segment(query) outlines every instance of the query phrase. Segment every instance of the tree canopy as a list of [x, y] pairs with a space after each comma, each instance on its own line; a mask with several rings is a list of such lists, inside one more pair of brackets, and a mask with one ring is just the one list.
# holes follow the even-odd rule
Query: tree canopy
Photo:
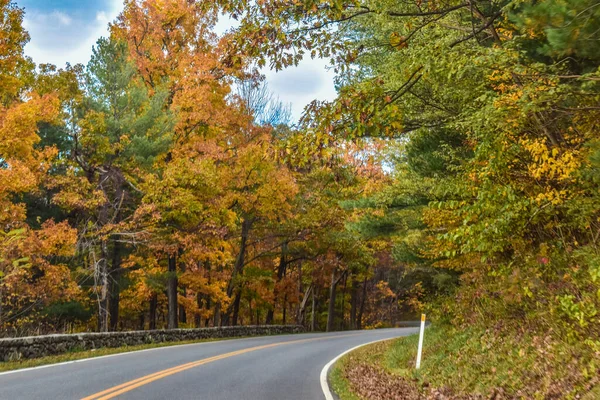
[[[299, 323], [316, 330], [391, 326], [426, 309], [454, 325], [495, 323], [513, 327], [524, 323], [535, 332], [549, 331], [564, 340], [585, 342], [590, 349], [598, 349], [600, 185], [600, 8], [595, 0], [396, 0], [128, 1], [107, 37], [98, 40], [88, 66], [36, 66], [22, 51], [29, 38], [22, 25], [24, 11], [10, 1], [0, 1], [0, 329], [3, 335], [64, 331], [145, 329], [246, 324]], [[260, 67], [279, 69], [297, 64], [305, 56], [329, 58], [336, 72], [337, 99], [310, 103], [299, 124], [290, 125], [289, 110], [264, 85]], [[214, 31], [221, 14], [239, 20], [239, 26], [220, 36]]]

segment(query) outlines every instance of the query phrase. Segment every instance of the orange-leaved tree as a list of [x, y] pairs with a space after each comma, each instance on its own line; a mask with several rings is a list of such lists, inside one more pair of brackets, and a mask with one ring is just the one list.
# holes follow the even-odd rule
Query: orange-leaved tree
[[36, 193], [57, 152], [53, 147], [39, 147], [38, 123], [54, 121], [58, 115], [58, 99], [50, 94], [41, 96], [31, 90], [34, 80], [34, 64], [22, 51], [29, 38], [22, 25], [24, 12], [9, 1], [1, 0], [0, 5], [0, 17], [2, 21], [0, 28], [0, 64], [0, 329], [7, 329], [23, 316], [23, 309], [34, 309], [53, 300], [74, 295], [77, 290], [72, 286], [68, 269], [56, 261], [58, 257], [70, 256], [74, 251], [75, 233], [65, 222], [57, 224], [50, 220], [46, 221], [37, 229], [33, 229], [26, 222], [26, 206], [21, 200], [23, 195]]
[[[221, 241], [235, 218], [227, 207], [224, 186], [229, 182], [225, 172], [232, 156], [231, 147], [242, 133], [241, 126], [246, 126], [248, 118], [229, 100], [232, 77], [244, 75], [240, 63], [228, 63], [222, 49], [222, 42], [213, 31], [219, 11], [209, 4], [184, 1], [163, 2], [145, 1], [128, 1], [113, 30], [114, 35], [128, 42], [129, 56], [150, 92], [163, 90], [168, 94], [164, 108], [176, 116], [176, 123], [172, 130], [173, 144], [161, 159], [156, 161], [154, 170], [146, 176], [141, 187], [144, 194], [143, 207], [138, 210], [136, 220], [139, 226], [143, 226], [145, 242], [167, 260], [166, 286], [168, 297], [168, 328], [177, 327], [180, 320], [184, 322], [185, 305], [190, 306], [185, 286], [181, 288], [182, 296], [178, 296], [178, 276], [189, 269], [185, 282], [200, 292], [201, 280], [189, 278], [192, 271], [202, 277], [204, 265], [215, 265], [215, 257], [221, 261], [228, 258], [226, 247]], [[194, 295], [212, 295], [220, 299], [220, 291], [211, 286], [206, 292]]]

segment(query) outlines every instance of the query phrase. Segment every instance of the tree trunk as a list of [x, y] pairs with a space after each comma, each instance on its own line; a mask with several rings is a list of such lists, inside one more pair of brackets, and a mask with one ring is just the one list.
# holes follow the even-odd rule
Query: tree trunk
[[345, 322], [345, 302], [347, 291], [347, 280], [348, 274], [346, 274], [344, 280], [342, 293], [341, 312], [341, 330], [345, 330], [346, 329]]
[[[302, 278], [302, 264], [301, 261], [298, 265], [298, 278], [297, 293], [300, 294], [304, 294], [303, 300], [306, 295], [304, 292], [304, 288]], [[296, 318], [296, 322], [297, 320], [298, 322], [301, 311], [301, 303], [299, 300], [296, 306], [295, 314]], [[302, 323], [297, 322], [299, 323], [297, 324], [303, 324], [304, 320], [304, 318], [302, 318]], [[304, 310], [301, 312], [304, 313]]]
[[[253, 319], [254, 311], [252, 307], [252, 299], [250, 299], [248, 307], [249, 323], [249, 325], [253, 325], [252, 324]], [[258, 308], [258, 304], [257, 302], [257, 306]]]
[[[267, 311], [266, 321], [265, 322], [266, 325], [270, 325], [273, 323], [274, 315], [274, 310], [271, 308]], [[274, 303], [272, 306], [273, 307], [275, 307]]]
[[316, 314], [315, 316], [316, 308], [316, 297], [315, 299], [316, 286], [312, 293], [312, 303], [311, 322], [311, 332], [317, 331], [316, 330]]
[[274, 314], [278, 298], [278, 287], [285, 273], [287, 266], [286, 258], [287, 248], [287, 243], [284, 243], [281, 248], [280, 262], [278, 266], [277, 273], [277, 279], [274, 286], [274, 300], [272, 304], [272, 308], [269, 309], [267, 313], [266, 322], [264, 322], [268, 325], [272, 324], [274, 319]]
[[[205, 300], [204, 309], [206, 310], [206, 314], [207, 316], [204, 321], [204, 326], [209, 328], [210, 324], [210, 317], [208, 317], [212, 304], [210, 294], [207, 294], [204, 296]], [[210, 285], [212, 282], [211, 265], [210, 260], [207, 260], [204, 267], [207, 272], [208, 276], [208, 284]], [[199, 263], [199, 267], [201, 267], [201, 263]], [[200, 308], [200, 304], [198, 304], [199, 309]]]
[[236, 326], [238, 322], [239, 311], [240, 307], [241, 297], [241, 287], [236, 293], [235, 298], [233, 304], [233, 313], [231, 323], [232, 326]]
[[149, 330], [155, 330], [156, 328], [157, 315], [158, 297], [156, 293], [153, 293], [151, 299], [150, 298], [149, 317]]
[[145, 329], [145, 313], [146, 312], [142, 311], [139, 316], [139, 320], [138, 329], [139, 330], [141, 331]]
[[3, 285], [1, 277], [0, 279], [0, 329], [4, 329], [3, 314]]
[[221, 319], [221, 303], [217, 303], [215, 307], [215, 310], [213, 318], [213, 326], [216, 327], [220, 327], [222, 322]]
[[[187, 323], [187, 317], [185, 307], [184, 305], [179, 305], [179, 321], [182, 325]], [[182, 274], [186, 272], [186, 265], [183, 261], [179, 263], [180, 267], [180, 270]], [[187, 289], [186, 289], [185, 285], [182, 285], [182, 297], [186, 297], [187, 293]]]
[[[201, 316], [199, 311], [197, 312], [194, 318], [194, 324], [196, 328], [200, 328], [201, 326], [202, 321]], [[203, 307], [202, 300], [203, 296], [201, 293], [197, 293], [196, 296], [197, 307], [200, 311]]]
[[[108, 319], [109, 315], [108, 310], [108, 268], [107, 261], [108, 253], [106, 240], [101, 242], [101, 250], [100, 259], [97, 263], [99, 283], [100, 283], [100, 291], [98, 295], [98, 304], [99, 308], [98, 313], [98, 332], [108, 332]], [[98, 282], [96, 284], [98, 287]]]
[[[296, 323], [299, 325], [304, 325], [305, 321], [306, 307], [308, 300], [311, 295], [313, 291], [313, 285], [311, 284], [307, 289], [304, 295], [302, 300], [299, 304], [299, 306], [296, 318]], [[314, 293], [312, 297], [314, 301]]]
[[358, 315], [357, 318], [357, 328], [358, 330], [362, 329], [362, 321], [365, 303], [366, 299], [367, 285], [367, 278], [365, 278], [363, 284], [363, 288], [362, 293], [361, 302]]
[[177, 316], [178, 312], [177, 289], [177, 277], [176, 262], [177, 258], [176, 253], [168, 256], [168, 271], [167, 286], [168, 308], [168, 314], [167, 329], [178, 329], [178, 320]]
[[110, 331], [116, 331], [118, 327], [119, 315], [120, 293], [121, 267], [121, 245], [119, 241], [115, 240], [113, 242], [113, 253], [111, 269], [109, 279], [109, 301]]
[[252, 220], [248, 218], [242, 219], [240, 249], [234, 265], [231, 279], [227, 288], [227, 295], [231, 298], [235, 294], [235, 300], [228, 308], [222, 319], [223, 325], [229, 325], [232, 312], [235, 316], [233, 324], [237, 323], [237, 316], [239, 312], [239, 306], [241, 293], [241, 289], [237, 281], [237, 277], [242, 274], [245, 261], [245, 256], [248, 238], [252, 225]]
[[283, 325], [286, 325], [287, 319], [286, 320], [287, 312], [287, 292], [285, 296], [284, 295], [283, 306], [283, 313], [282, 317]]
[[335, 274], [336, 271], [335, 268], [332, 272], [331, 283], [329, 293], [328, 318], [327, 319], [326, 332], [331, 332], [334, 330], [335, 310], [336, 290], [337, 282]]
[[358, 301], [356, 280], [354, 279], [352, 280], [351, 291], [351, 296], [350, 303], [351, 301], [350, 316], [350, 329], [353, 330], [357, 329], [357, 325], [356, 321], [357, 315], [357, 303]]
[[[209, 295], [207, 295], [206, 302], [206, 306], [207, 314], [210, 309], [211, 305], [211, 299]], [[210, 322], [210, 318], [208, 317], [206, 317], [205, 320], [205, 327], [209, 327]]]

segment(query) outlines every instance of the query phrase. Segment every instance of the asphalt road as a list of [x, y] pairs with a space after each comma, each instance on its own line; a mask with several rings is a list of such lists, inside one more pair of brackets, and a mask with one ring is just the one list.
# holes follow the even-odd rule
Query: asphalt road
[[320, 372], [327, 363], [341, 353], [356, 346], [378, 340], [408, 335], [417, 332], [417, 327], [379, 330], [261, 337], [167, 347], [79, 361], [51, 366], [0, 374], [0, 399], [69, 399], [104, 400], [116, 398], [121, 399], [146, 399], [275, 400], [307, 400], [324, 398], [319, 379]]

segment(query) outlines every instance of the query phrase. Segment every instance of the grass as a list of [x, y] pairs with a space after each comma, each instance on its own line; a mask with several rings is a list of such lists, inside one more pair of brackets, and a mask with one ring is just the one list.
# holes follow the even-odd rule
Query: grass
[[433, 389], [439, 389], [450, 397], [466, 397], [479, 394], [487, 398], [495, 393], [508, 397], [535, 399], [550, 398], [573, 398], [592, 395], [599, 392], [599, 356], [582, 344], [567, 344], [545, 336], [536, 336], [521, 332], [497, 332], [476, 328], [459, 329], [447, 326], [432, 326], [426, 330], [422, 363], [420, 371], [414, 369], [418, 340], [418, 335], [411, 336], [366, 347], [351, 353], [351, 358], [345, 357], [333, 368], [332, 375], [335, 389], [340, 388], [339, 396], [343, 400], [353, 400], [357, 398], [348, 379], [348, 370], [357, 364], [365, 364], [377, 367], [383, 375], [392, 376], [394, 380], [415, 384], [421, 394], [426, 394]]
[[169, 347], [179, 345], [192, 344], [219, 341], [236, 339], [240, 339], [245, 337], [236, 337], [232, 338], [226, 338], [204, 339], [188, 341], [153, 343], [140, 345], [109, 348], [103, 348], [92, 350], [72, 350], [63, 354], [38, 358], [4, 362], [0, 362], [0, 372], [15, 370], [65, 362], [116, 354], [156, 348]]

